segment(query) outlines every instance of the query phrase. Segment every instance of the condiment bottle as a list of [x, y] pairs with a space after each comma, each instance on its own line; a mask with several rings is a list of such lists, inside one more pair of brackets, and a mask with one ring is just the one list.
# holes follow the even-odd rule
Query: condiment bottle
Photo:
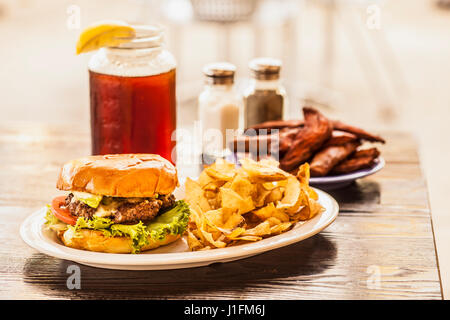
[[201, 123], [203, 131], [202, 151], [203, 155], [203, 162], [209, 163], [214, 161], [217, 157], [226, 157], [230, 152], [227, 146], [227, 130], [235, 130], [239, 129], [240, 115], [243, 105], [243, 100], [242, 96], [236, 89], [234, 85], [234, 77], [236, 68], [233, 64], [225, 62], [219, 62], [206, 65], [203, 69], [205, 77], [205, 84], [204, 89], [199, 96], [198, 100], [199, 108], [198, 106], [199, 119]]
[[274, 120], [282, 120], [284, 116], [286, 105], [286, 92], [280, 81], [281, 60], [270, 58], [257, 58], [250, 61], [249, 65], [252, 75], [249, 85], [244, 93], [244, 128], [267, 121]]

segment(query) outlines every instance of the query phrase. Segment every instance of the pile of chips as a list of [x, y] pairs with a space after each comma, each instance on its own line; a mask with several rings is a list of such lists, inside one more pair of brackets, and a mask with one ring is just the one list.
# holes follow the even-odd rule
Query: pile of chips
[[203, 170], [197, 181], [187, 178], [185, 186], [185, 199], [190, 205], [191, 213], [187, 231], [188, 244], [191, 250], [206, 250], [214, 248], [221, 248], [249, 241], [258, 241], [266, 237], [276, 235], [289, 230], [297, 223], [310, 219], [324, 209], [318, 202], [318, 195], [309, 185], [309, 164], [304, 164], [299, 168], [297, 176], [292, 175], [280, 169], [278, 161], [267, 159], [256, 161], [247, 158], [240, 160], [240, 167], [221, 159]]

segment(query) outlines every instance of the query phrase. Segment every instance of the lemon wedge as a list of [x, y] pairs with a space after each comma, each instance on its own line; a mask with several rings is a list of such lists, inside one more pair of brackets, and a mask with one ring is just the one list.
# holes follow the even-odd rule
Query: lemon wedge
[[116, 46], [123, 43], [131, 41], [135, 35], [135, 30], [125, 22], [119, 21], [101, 21], [90, 26], [83, 30], [79, 37], [76, 47], [76, 53], [78, 54], [96, 50], [102, 47], [109, 46]]

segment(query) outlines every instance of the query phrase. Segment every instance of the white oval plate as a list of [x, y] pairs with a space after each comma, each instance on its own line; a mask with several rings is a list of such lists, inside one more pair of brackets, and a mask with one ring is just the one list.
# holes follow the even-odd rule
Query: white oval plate
[[385, 165], [385, 161], [383, 157], [378, 157], [375, 161], [375, 163], [372, 167], [364, 169], [359, 170], [351, 173], [333, 176], [317, 177], [311, 177], [309, 181], [310, 185], [319, 188], [326, 190], [332, 190], [344, 187], [350, 184], [357, 179], [365, 177], [373, 174], [381, 170]]
[[226, 262], [241, 259], [298, 242], [318, 233], [332, 223], [337, 217], [339, 210], [337, 202], [328, 194], [320, 190], [316, 190], [319, 196], [319, 203], [326, 209], [312, 219], [302, 223], [297, 223], [290, 231], [255, 242], [224, 248], [192, 252], [188, 250], [187, 241], [183, 238], [169, 245], [138, 254], [118, 254], [93, 252], [70, 248], [63, 245], [52, 230], [48, 229], [44, 223], [45, 219], [46, 208], [42, 208], [31, 215], [22, 223], [20, 230], [21, 237], [28, 245], [41, 252], [51, 256], [72, 261], [91, 266], [110, 269], [133, 270], [154, 270], [188, 268], [208, 265], [219, 262]]

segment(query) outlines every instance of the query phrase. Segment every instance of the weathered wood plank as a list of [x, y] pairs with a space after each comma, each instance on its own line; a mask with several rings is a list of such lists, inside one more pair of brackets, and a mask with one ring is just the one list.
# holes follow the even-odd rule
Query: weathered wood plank
[[[68, 290], [66, 286], [67, 274], [67, 267], [73, 263], [52, 258], [36, 253], [27, 258], [21, 273], [8, 273], [10, 282], [24, 281], [27, 292], [58, 298], [106, 298], [156, 298], [193, 299], [198, 298], [219, 299], [224, 298], [241, 299], [312, 299], [319, 298], [341, 299], [396, 298], [421, 299], [440, 299], [440, 289], [436, 287], [437, 275], [427, 264], [434, 264], [426, 252], [433, 249], [432, 242], [428, 242], [421, 238], [390, 239], [385, 237], [358, 238], [341, 236], [336, 238], [333, 233], [325, 232], [312, 238], [291, 246], [239, 261], [186, 270], [150, 271], [140, 271], [130, 272], [98, 269], [81, 265], [81, 290]], [[406, 244], [417, 249], [420, 254], [411, 255], [410, 250], [400, 250]], [[378, 284], [371, 282], [374, 270], [380, 275]], [[20, 257], [8, 261], [9, 265], [20, 264]], [[5, 294], [3, 286], [0, 295]]]

